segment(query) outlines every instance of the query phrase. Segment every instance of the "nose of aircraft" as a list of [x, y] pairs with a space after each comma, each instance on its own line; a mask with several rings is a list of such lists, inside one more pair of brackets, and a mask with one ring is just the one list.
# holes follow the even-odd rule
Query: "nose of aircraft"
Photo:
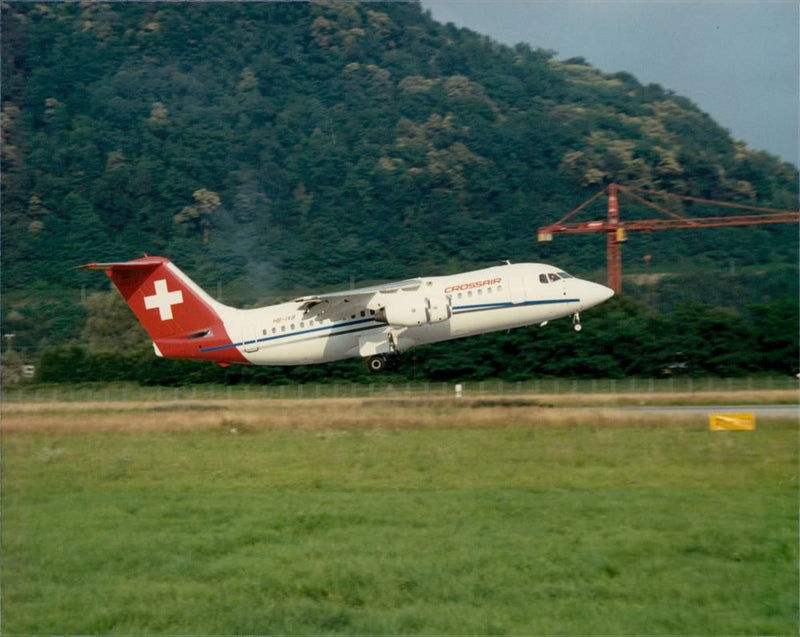
[[595, 306], [611, 298], [614, 294], [613, 290], [603, 285], [588, 281], [581, 281], [580, 294], [581, 308], [586, 309]]

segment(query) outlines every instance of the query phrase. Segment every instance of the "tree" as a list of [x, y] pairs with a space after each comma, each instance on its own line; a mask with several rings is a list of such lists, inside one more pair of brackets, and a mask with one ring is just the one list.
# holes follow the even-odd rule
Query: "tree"
[[209, 243], [210, 230], [213, 226], [214, 216], [222, 204], [220, 198], [216, 192], [203, 188], [193, 192], [193, 197], [195, 201], [194, 205], [185, 206], [174, 218], [175, 223], [187, 224], [195, 231], [202, 233], [204, 246]]
[[89, 313], [83, 333], [84, 340], [88, 343], [90, 352], [113, 352], [119, 354], [123, 354], [147, 341], [148, 337], [120, 294], [115, 290], [107, 293], [99, 293], [90, 295], [86, 300], [85, 305]]

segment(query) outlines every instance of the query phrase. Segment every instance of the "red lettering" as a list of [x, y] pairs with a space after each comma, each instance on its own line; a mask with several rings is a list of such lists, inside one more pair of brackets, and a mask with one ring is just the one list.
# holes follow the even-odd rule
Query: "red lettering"
[[446, 287], [444, 290], [444, 294], [455, 292], [468, 290], [485, 287], [502, 283], [502, 278], [489, 279], [491, 280], [475, 281]]

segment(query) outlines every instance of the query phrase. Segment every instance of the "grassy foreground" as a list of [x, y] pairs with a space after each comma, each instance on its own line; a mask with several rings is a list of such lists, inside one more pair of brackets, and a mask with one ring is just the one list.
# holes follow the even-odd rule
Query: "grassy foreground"
[[754, 432], [709, 432], [703, 419], [639, 421], [642, 416], [558, 412], [522, 403], [496, 405], [342, 400], [158, 405], [68, 405], [6, 410], [2, 427], [2, 634], [58, 633], [173, 634], [618, 634], [795, 635], [798, 617], [797, 423], [759, 422]]

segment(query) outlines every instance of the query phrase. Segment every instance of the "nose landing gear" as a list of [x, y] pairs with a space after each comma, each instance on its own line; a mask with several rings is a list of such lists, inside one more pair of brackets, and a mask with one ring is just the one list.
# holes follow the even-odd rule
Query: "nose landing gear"
[[576, 332], [580, 332], [582, 329], [582, 325], [580, 321], [580, 314], [576, 312], [576, 313], [572, 315], [573, 328]]

